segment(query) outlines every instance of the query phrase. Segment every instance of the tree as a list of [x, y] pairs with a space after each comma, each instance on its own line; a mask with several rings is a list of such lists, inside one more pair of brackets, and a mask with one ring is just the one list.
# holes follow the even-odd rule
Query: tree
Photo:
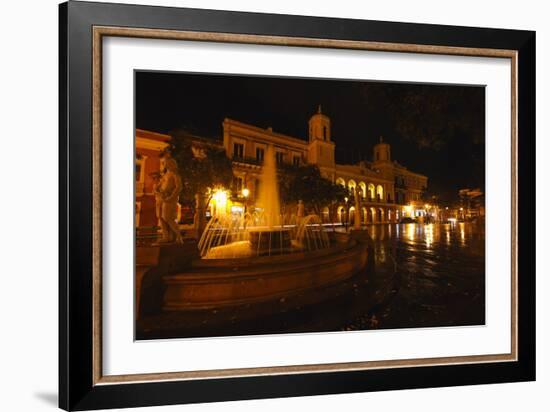
[[409, 85], [405, 86], [398, 84], [373, 83], [362, 87], [361, 93], [366, 104], [368, 116], [388, 116], [395, 132], [403, 138], [416, 143], [419, 148], [429, 148], [437, 151], [455, 139], [462, 140], [465, 135], [474, 145], [483, 145], [485, 141], [485, 92], [484, 88], [438, 86], [425, 84]]
[[337, 201], [343, 201], [346, 196], [349, 196], [349, 192], [343, 187], [321, 176], [319, 168], [313, 165], [294, 166], [294, 165], [285, 164], [280, 166], [279, 175], [279, 182], [280, 196], [283, 203], [295, 203], [302, 199], [305, 206], [314, 210], [316, 214], [321, 215], [323, 207], [328, 206]]
[[205, 212], [215, 189], [219, 187], [230, 187], [233, 181], [232, 162], [226, 155], [225, 150], [214, 143], [182, 131], [173, 132], [169, 151], [171, 156], [177, 161], [182, 181], [182, 190], [180, 194], [180, 201], [194, 204], [194, 224], [197, 237], [201, 236], [206, 224]]

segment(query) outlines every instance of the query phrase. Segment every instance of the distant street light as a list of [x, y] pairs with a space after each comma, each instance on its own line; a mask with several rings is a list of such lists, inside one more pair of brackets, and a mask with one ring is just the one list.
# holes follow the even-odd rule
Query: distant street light
[[346, 233], [348, 229], [349, 212], [348, 209], [348, 204], [349, 198], [347, 197], [344, 198], [346, 204], [344, 212], [345, 214], [345, 220], [344, 222], [345, 228]]
[[[244, 214], [245, 216], [247, 212], [248, 200], [248, 199], [250, 192], [248, 188], [244, 187], [242, 190], [242, 195], [244, 198]], [[246, 219], [245, 221], [245, 228], [246, 226]]]

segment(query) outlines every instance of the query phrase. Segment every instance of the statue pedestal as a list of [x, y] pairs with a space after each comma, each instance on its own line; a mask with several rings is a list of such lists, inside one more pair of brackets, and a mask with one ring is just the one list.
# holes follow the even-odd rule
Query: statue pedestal
[[164, 288], [162, 281], [162, 276], [169, 274], [187, 270], [191, 267], [191, 260], [199, 258], [196, 242], [182, 244], [170, 244], [155, 246], [138, 246], [136, 249], [136, 268], [135, 272], [136, 302], [136, 314], [138, 319], [142, 313], [152, 313], [161, 311]]

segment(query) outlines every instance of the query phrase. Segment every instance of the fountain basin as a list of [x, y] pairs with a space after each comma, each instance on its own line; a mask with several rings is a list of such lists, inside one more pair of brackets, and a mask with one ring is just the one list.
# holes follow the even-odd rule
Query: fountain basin
[[291, 247], [291, 230], [287, 228], [278, 228], [274, 229], [266, 228], [251, 228], [249, 231], [250, 246], [252, 251], [256, 251], [257, 256], [266, 255], [274, 255], [284, 253], [289, 251]]
[[367, 246], [362, 242], [351, 240], [345, 243], [337, 244], [329, 248], [314, 251], [272, 256], [260, 256], [244, 259], [215, 259], [195, 260], [190, 271], [164, 276], [166, 290], [164, 297], [164, 310], [170, 311], [187, 310], [202, 310], [272, 300], [320, 288], [346, 280], [365, 268], [367, 263]]

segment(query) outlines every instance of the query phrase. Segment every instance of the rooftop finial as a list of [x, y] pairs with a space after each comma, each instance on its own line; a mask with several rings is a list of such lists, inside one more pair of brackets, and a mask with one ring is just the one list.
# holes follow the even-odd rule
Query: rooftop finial
[[319, 104], [318, 109], [318, 113], [321, 114], [322, 112], [321, 108], [321, 104]]
[[379, 139], [380, 143], [383, 143], [383, 138], [381, 135]]

